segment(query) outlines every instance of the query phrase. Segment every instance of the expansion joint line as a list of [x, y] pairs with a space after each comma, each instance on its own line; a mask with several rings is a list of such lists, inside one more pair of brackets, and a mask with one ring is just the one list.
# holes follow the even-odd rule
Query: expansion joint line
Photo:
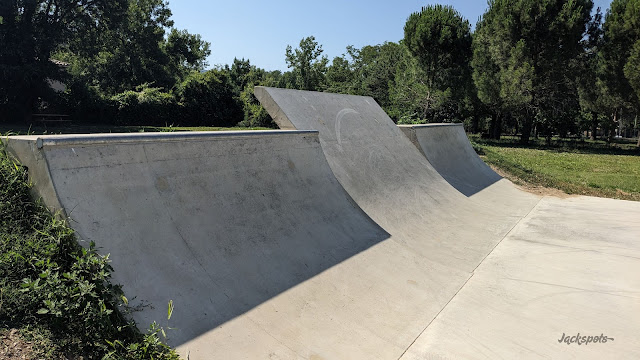
[[471, 274], [467, 279], [433, 318], [425, 327], [415, 338], [407, 347], [397, 359], [400, 360], [422, 335], [428, 328], [440, 315], [449, 304], [458, 294], [466, 285], [471, 279], [475, 273], [476, 269], [484, 262], [489, 255], [493, 253], [497, 246], [501, 244], [503, 240], [507, 238], [517, 226], [533, 212], [533, 210], [537, 208], [540, 203], [545, 197], [543, 195], [536, 203], [526, 214], [520, 218], [494, 247], [485, 256], [478, 264], [473, 270]]

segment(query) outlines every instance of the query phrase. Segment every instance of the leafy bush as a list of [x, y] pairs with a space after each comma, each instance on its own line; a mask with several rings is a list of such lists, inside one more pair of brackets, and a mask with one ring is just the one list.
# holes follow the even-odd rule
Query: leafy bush
[[10, 159], [0, 143], [0, 240], [0, 328], [39, 328], [39, 333], [52, 334], [47, 344], [54, 344], [61, 355], [70, 353], [92, 358], [107, 357], [125, 359], [178, 359], [177, 355], [158, 339], [160, 329], [154, 324], [147, 335], [140, 334], [134, 323], [124, 316], [122, 310], [126, 310], [127, 300], [122, 292], [121, 287], [110, 283], [111, 271], [108, 256], [103, 256], [98, 253], [94, 244], [85, 249], [77, 243], [73, 232], [64, 221], [53, 215], [42, 204], [31, 199], [26, 169]]
[[243, 105], [244, 115], [244, 120], [237, 124], [240, 126], [251, 127], [264, 127], [277, 128], [277, 126], [264, 107], [259, 102], [254, 95], [254, 85], [250, 84], [245, 87], [245, 89], [241, 92], [240, 97]]
[[116, 114], [117, 123], [129, 125], [159, 125], [170, 124], [174, 122], [179, 113], [179, 107], [172, 94], [163, 92], [161, 88], [153, 88], [147, 84], [138, 87], [136, 91], [129, 90], [115, 95], [110, 98], [112, 105], [116, 110]]
[[234, 95], [234, 89], [227, 73], [219, 70], [210, 70], [205, 73], [193, 72], [181, 83], [177, 90], [177, 96], [183, 109], [182, 116], [187, 119], [190, 125], [207, 126], [232, 126], [238, 123], [242, 119], [243, 113], [241, 105]]

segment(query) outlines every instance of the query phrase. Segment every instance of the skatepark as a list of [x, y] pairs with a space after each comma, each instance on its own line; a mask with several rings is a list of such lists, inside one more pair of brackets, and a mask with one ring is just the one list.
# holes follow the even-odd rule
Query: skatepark
[[[561, 198], [529, 194], [493, 172], [474, 152], [460, 124], [397, 126], [370, 97], [256, 87], [255, 95], [282, 130], [227, 132], [18, 136], [5, 138], [9, 150], [27, 167], [37, 193], [53, 211], [62, 211], [84, 245], [92, 241], [111, 257], [115, 280], [133, 302], [147, 306], [132, 316], [143, 326], [154, 321], [170, 328], [168, 342], [188, 359], [353, 359], [640, 358], [640, 300], [640, 202], [576, 196]], [[609, 341], [578, 345], [558, 340], [579, 334], [583, 336], [607, 336]], [[171, 299], [176, 309], [167, 321], [167, 304]]]

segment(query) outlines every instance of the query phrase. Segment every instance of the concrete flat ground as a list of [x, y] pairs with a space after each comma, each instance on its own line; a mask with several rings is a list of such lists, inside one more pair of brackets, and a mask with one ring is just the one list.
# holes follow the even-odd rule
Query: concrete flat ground
[[[172, 328], [168, 342], [188, 359], [311, 359], [608, 358], [638, 358], [640, 345], [634, 337], [640, 328], [640, 203], [582, 197], [563, 199], [525, 194], [490, 170], [473, 152], [460, 126], [397, 127], [372, 98], [257, 87], [255, 94], [283, 130], [254, 132], [73, 135], [8, 137], [8, 149], [28, 167], [37, 192], [51, 208], [64, 210], [82, 241], [93, 241], [113, 258], [114, 280], [123, 284], [128, 297], [150, 306], [133, 315], [143, 329], [151, 320]], [[606, 343], [568, 344], [558, 341], [564, 333], [572, 337], [578, 333], [586, 336], [601, 335], [614, 338]], [[176, 307], [171, 321], [166, 321], [166, 305], [171, 299]]]

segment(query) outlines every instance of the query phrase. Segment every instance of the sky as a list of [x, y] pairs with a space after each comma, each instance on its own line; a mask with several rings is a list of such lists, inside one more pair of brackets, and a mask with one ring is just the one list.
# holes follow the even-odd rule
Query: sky
[[[434, 4], [452, 5], [473, 26], [487, 8], [486, 0], [455, 0], [429, 1], [407, 0], [323, 0], [319, 1], [291, 0], [210, 0], [169, 0], [169, 7], [173, 13], [174, 27], [201, 35], [203, 39], [211, 43], [211, 54], [208, 59], [210, 68], [220, 65], [231, 64], [234, 58], [250, 60], [251, 64], [264, 69], [286, 71], [285, 52], [287, 45], [297, 48], [300, 40], [308, 36], [314, 36], [330, 60], [345, 53], [348, 44], [360, 48], [367, 45], [381, 44], [387, 41], [397, 42], [404, 37], [403, 27], [411, 13], [418, 11], [424, 6]], [[595, 7], [608, 8], [612, 0], [594, 0]]]

